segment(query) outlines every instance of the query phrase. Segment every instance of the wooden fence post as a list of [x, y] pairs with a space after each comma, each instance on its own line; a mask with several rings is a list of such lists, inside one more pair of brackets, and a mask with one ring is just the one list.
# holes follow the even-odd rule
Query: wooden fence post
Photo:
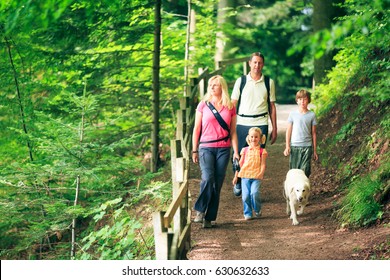
[[153, 214], [154, 233], [155, 247], [156, 259], [161, 260], [168, 260], [169, 258], [171, 245], [172, 245], [173, 238], [173, 234], [172, 233], [168, 233], [168, 231], [164, 226], [163, 221], [163, 217], [165, 213], [166, 212], [157, 212]]

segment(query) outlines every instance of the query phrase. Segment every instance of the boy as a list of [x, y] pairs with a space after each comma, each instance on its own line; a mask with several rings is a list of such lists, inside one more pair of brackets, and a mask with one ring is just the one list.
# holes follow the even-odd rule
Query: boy
[[317, 141], [316, 130], [317, 120], [314, 112], [308, 109], [308, 105], [311, 101], [311, 97], [309, 92], [301, 88], [296, 95], [296, 101], [298, 105], [298, 110], [291, 112], [288, 118], [288, 125], [286, 133], [286, 147], [284, 153], [285, 156], [290, 155], [289, 168], [292, 169], [302, 169], [309, 178], [311, 171], [311, 157], [318, 161], [317, 149]]

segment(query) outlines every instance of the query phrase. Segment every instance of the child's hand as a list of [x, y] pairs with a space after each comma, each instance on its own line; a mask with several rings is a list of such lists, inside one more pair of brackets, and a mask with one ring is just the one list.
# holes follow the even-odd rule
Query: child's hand
[[284, 151], [284, 156], [288, 156], [290, 153], [290, 148], [286, 148]]
[[238, 179], [236, 178], [238, 177], [234, 177], [232, 182], [234, 186], [236, 184]]

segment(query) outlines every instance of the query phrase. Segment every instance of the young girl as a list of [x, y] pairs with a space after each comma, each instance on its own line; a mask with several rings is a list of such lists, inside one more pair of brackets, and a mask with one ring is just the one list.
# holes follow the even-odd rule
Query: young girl
[[236, 171], [233, 181], [235, 185], [239, 176], [241, 178], [242, 196], [244, 215], [245, 220], [249, 220], [253, 218], [253, 211], [256, 218], [261, 217], [261, 209], [260, 190], [261, 180], [263, 179], [266, 166], [267, 151], [261, 147], [261, 144], [265, 143], [266, 137], [258, 127], [252, 127], [249, 131], [246, 140], [250, 147], [245, 147], [241, 150], [240, 166], [240, 171]]

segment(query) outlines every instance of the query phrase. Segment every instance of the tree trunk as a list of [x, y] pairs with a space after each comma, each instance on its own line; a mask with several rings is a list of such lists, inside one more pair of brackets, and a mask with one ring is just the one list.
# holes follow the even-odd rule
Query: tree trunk
[[235, 21], [236, 21], [235, 17], [228, 17], [227, 15], [229, 12], [229, 8], [235, 8], [236, 4], [236, 0], [221, 0], [218, 4], [218, 12], [217, 17], [218, 29], [216, 41], [216, 45], [215, 64], [217, 70], [219, 67], [218, 62], [224, 59], [229, 58], [229, 54], [225, 51], [233, 49], [232, 42], [223, 31], [224, 25], [228, 23], [235, 25]]
[[190, 49], [189, 51], [191, 40], [191, 33], [194, 33], [195, 25], [194, 23], [195, 19], [195, 14], [194, 10], [191, 9], [191, 0], [188, 0], [188, 7], [187, 24], [185, 52], [185, 58], [184, 77], [185, 81], [184, 96], [189, 96], [190, 94], [189, 90], [190, 90], [189, 84], [190, 64]]
[[[312, 20], [313, 26], [313, 31], [316, 32], [320, 31], [324, 29], [331, 29], [331, 24], [335, 21], [335, 17], [343, 14], [343, 10], [335, 5], [341, 2], [340, 0], [325, 1], [321, 0], [313, 0], [313, 16]], [[333, 58], [337, 51], [331, 51], [326, 53], [321, 57], [319, 59], [315, 59], [314, 64], [314, 83], [317, 84], [323, 83], [327, 81], [326, 77], [327, 71], [331, 70], [335, 63], [334, 64]]]
[[[75, 217], [72, 221], [71, 230], [71, 258], [72, 260], [75, 258], [76, 248], [76, 223], [77, 221]], [[76, 181], [76, 191], [74, 203], [74, 207], [76, 207], [77, 206], [79, 193], [80, 187], [80, 177], [78, 174]]]
[[15, 84], [17, 96], [17, 100], [19, 105], [20, 111], [21, 121], [24, 133], [25, 133], [27, 140], [27, 146], [28, 148], [30, 161], [32, 162], [34, 161], [33, 157], [32, 146], [29, 139], [29, 134], [28, 134], [26, 121], [25, 112], [22, 100], [22, 98], [19, 86], [18, 78], [15, 65], [14, 66], [14, 62], [11, 49], [11, 44], [7, 37], [4, 37], [7, 48], [11, 66], [12, 67]]
[[153, 113], [152, 136], [152, 145], [151, 172], [156, 173], [158, 168], [159, 152], [159, 102], [160, 104], [159, 96], [160, 80], [159, 82], [160, 62], [160, 50], [161, 40], [160, 36], [161, 30], [161, 0], [157, 0], [155, 4], [155, 18], [154, 45], [153, 68], [153, 96], [152, 100], [153, 106]]
[[[85, 130], [85, 120], [86, 108], [83, 101], [83, 103], [81, 114], [81, 122], [79, 128], [79, 135], [80, 153], [78, 157], [79, 158], [78, 167], [80, 168], [82, 165], [83, 152], [83, 148], [82, 148]], [[76, 249], [76, 230], [77, 220], [75, 217], [72, 221], [71, 230], [71, 257], [72, 261], [75, 257]], [[76, 190], [74, 203], [74, 207], [76, 207], [77, 206], [80, 189], [80, 175], [77, 175], [76, 180]], [[83, 100], [84, 102], [85, 101], [87, 93], [87, 81], [86, 78], [84, 81]]]

